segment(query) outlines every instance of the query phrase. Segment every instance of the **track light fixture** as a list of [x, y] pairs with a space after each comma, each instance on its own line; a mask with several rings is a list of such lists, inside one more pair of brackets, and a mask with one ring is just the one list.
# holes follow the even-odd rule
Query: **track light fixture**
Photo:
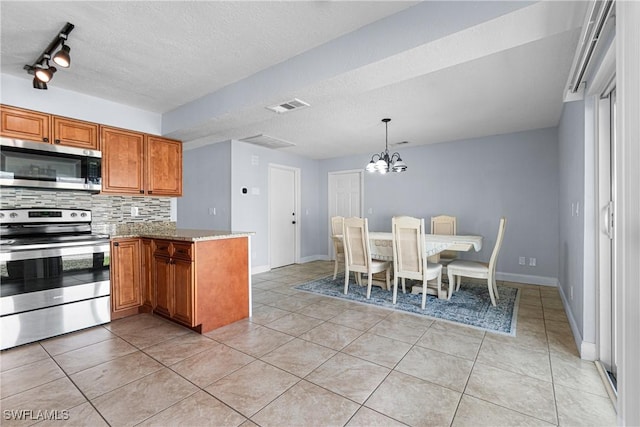
[[[59, 66], [64, 68], [68, 68], [71, 62], [70, 53], [70, 48], [66, 43], [69, 34], [74, 28], [73, 24], [67, 22], [55, 38], [50, 43], [44, 51], [40, 55], [33, 64], [22, 67], [30, 74], [34, 75], [33, 84], [34, 89], [47, 90], [47, 82], [50, 82], [57, 68], [49, 64], [50, 59]], [[54, 54], [54, 53], [60, 46], [60, 50]]]

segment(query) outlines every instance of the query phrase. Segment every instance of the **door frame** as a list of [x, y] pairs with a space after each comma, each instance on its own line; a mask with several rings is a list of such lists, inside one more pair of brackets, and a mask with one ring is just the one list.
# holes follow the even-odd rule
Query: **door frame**
[[334, 255], [333, 250], [333, 244], [331, 238], [331, 184], [330, 186], [331, 176], [357, 173], [359, 175], [360, 185], [360, 215], [362, 216], [364, 212], [364, 170], [360, 169], [349, 169], [351, 170], [332, 171], [327, 174], [327, 227], [328, 251], [329, 259], [333, 259]]
[[268, 244], [269, 252], [268, 256], [269, 268], [271, 271], [271, 258], [272, 260], [271, 247], [272, 230], [271, 223], [272, 193], [272, 187], [271, 182], [272, 178], [271, 174], [273, 169], [280, 169], [294, 172], [294, 206], [296, 214], [294, 233], [295, 236], [294, 241], [294, 263], [296, 264], [300, 263], [300, 239], [301, 221], [302, 215], [300, 214], [301, 210], [300, 195], [301, 194], [300, 187], [300, 180], [301, 172], [300, 168], [293, 167], [274, 163], [268, 163], [268, 210], [267, 214], [268, 228]]

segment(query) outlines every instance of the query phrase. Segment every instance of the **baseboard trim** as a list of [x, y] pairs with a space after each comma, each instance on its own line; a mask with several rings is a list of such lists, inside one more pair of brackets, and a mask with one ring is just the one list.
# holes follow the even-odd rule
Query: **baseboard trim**
[[518, 283], [538, 285], [545, 286], [558, 287], [559, 283], [558, 279], [554, 277], [550, 277], [518, 274], [510, 273], [496, 272], [496, 279], [499, 280], [513, 282]]
[[588, 342], [583, 340], [573, 313], [570, 308], [567, 298], [562, 287], [558, 286], [559, 291], [564, 310], [567, 316], [573, 335], [576, 346], [579, 350], [581, 359], [592, 361], [597, 360], [597, 347], [595, 343]]
[[252, 266], [251, 269], [251, 273], [252, 275], [255, 274], [263, 273], [267, 272], [271, 270], [270, 266], [266, 265], [262, 265], [264, 266]]
[[302, 264], [315, 261], [327, 261], [331, 260], [328, 255], [314, 255], [312, 256], [304, 257], [300, 258], [298, 264]]

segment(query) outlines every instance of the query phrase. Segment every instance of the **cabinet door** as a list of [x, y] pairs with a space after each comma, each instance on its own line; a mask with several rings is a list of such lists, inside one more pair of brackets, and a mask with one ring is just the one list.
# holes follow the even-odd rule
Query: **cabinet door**
[[110, 263], [111, 267], [112, 311], [117, 311], [136, 307], [141, 305], [142, 301], [140, 283], [140, 247], [139, 239], [116, 239], [112, 242], [111, 249], [111, 259]]
[[146, 160], [147, 175], [146, 188], [147, 194], [151, 195], [166, 196], [182, 196], [182, 144], [180, 141], [172, 140], [155, 136], [147, 135]]
[[103, 193], [136, 194], [144, 193], [143, 186], [143, 160], [144, 134], [106, 127], [102, 127], [101, 129]]
[[5, 137], [42, 142], [49, 142], [50, 132], [50, 124], [51, 116], [48, 114], [1, 105], [0, 108], [0, 135]]
[[153, 285], [153, 241], [150, 239], [141, 239], [141, 278], [142, 300], [142, 305], [146, 307], [146, 309], [150, 311], [155, 307]]
[[171, 269], [170, 258], [156, 255], [153, 256], [153, 281], [155, 289], [155, 303], [154, 312], [171, 318], [173, 311], [173, 306], [172, 299], [173, 289], [171, 275]]
[[188, 326], [195, 326], [194, 317], [194, 294], [193, 290], [194, 284], [192, 262], [176, 258], [172, 258], [171, 262], [173, 271], [174, 287], [174, 310], [172, 318]]
[[83, 148], [95, 150], [99, 150], [98, 141], [98, 124], [60, 117], [53, 116], [53, 143], [63, 145]]

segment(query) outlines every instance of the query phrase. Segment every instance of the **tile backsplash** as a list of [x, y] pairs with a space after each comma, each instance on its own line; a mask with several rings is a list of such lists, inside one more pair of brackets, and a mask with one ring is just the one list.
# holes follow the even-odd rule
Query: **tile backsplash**
[[[67, 208], [88, 209], [92, 210], [92, 228], [97, 232], [113, 234], [117, 224], [136, 222], [146, 222], [169, 221], [171, 212], [170, 198], [164, 197], [121, 196], [99, 195], [83, 192], [4, 187], [0, 191], [0, 205], [1, 209], [22, 208]], [[138, 207], [138, 216], [131, 216], [131, 207]]]

